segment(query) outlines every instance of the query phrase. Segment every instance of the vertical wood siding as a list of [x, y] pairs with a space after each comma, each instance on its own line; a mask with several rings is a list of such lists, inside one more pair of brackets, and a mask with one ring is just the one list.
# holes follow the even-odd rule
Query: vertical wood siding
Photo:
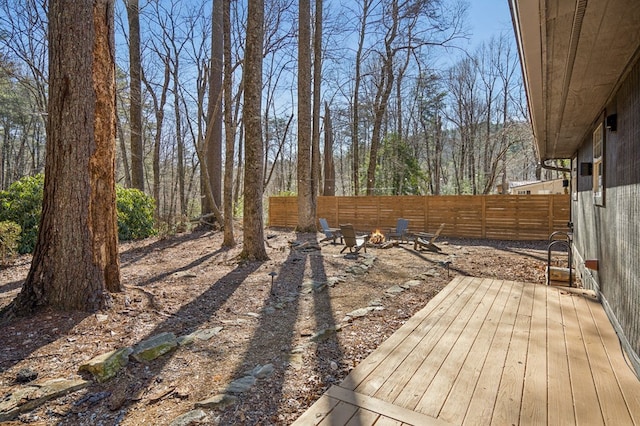
[[[582, 178], [578, 183], [578, 199], [574, 204], [573, 220], [575, 225], [575, 249], [582, 260], [599, 259], [599, 271], [587, 271], [578, 264], [584, 275], [584, 282], [591, 285], [600, 291], [633, 351], [640, 354], [640, 264], [640, 64], [636, 62], [612, 101], [606, 108], [603, 115], [617, 114], [617, 131], [608, 129], [605, 134], [604, 159], [604, 177], [605, 197], [603, 206], [594, 205], [590, 181], [591, 177]], [[578, 153], [578, 161], [587, 162], [592, 161], [592, 147], [588, 137]]]

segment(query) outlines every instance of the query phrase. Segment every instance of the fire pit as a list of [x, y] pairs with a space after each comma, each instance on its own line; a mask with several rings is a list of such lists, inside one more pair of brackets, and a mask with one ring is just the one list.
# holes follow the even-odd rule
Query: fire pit
[[377, 230], [371, 232], [367, 245], [376, 248], [388, 248], [398, 244], [397, 242], [391, 241], [387, 241], [383, 233], [379, 229], [375, 229]]
[[371, 232], [368, 242], [373, 245], [377, 245], [381, 244], [385, 242], [385, 238], [381, 231], [377, 229], [375, 231]]

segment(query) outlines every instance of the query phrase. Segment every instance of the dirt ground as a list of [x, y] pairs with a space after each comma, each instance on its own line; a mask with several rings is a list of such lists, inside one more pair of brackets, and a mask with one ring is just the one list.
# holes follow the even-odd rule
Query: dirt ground
[[[239, 395], [235, 403], [221, 411], [209, 410], [202, 424], [289, 425], [331, 385], [339, 383], [350, 371], [446, 285], [456, 274], [543, 283], [547, 249], [545, 242], [526, 242], [438, 239], [442, 252], [415, 251], [410, 243], [384, 249], [370, 247], [366, 256], [355, 259], [340, 253], [342, 246], [321, 241], [322, 234], [300, 234], [287, 230], [265, 230], [269, 260], [264, 262], [239, 262], [240, 245], [230, 250], [221, 250], [222, 234], [217, 232], [183, 234], [163, 239], [155, 238], [121, 245], [121, 273], [126, 292], [115, 295], [113, 308], [96, 314], [48, 312], [2, 324], [0, 331], [0, 399], [22, 386], [15, 381], [19, 370], [28, 368], [38, 373], [37, 380], [78, 377], [78, 365], [95, 356], [136, 343], [162, 332], [184, 335], [200, 329], [223, 328], [214, 338], [183, 346], [149, 363], [131, 362], [113, 379], [55, 399], [7, 424], [80, 425], [166, 425], [180, 415], [194, 409], [194, 403], [223, 392], [230, 383], [258, 365], [273, 364], [274, 374], [259, 380], [251, 389]], [[0, 271], [0, 308], [8, 304], [19, 291], [29, 267], [30, 258], [25, 255]], [[360, 317], [346, 315], [370, 306], [376, 307]], [[314, 338], [319, 331], [339, 328], [337, 332]]]

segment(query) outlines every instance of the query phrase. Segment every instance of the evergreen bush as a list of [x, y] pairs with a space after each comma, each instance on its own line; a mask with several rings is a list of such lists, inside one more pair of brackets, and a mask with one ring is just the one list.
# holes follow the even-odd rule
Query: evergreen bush
[[17, 223], [10, 221], [0, 221], [0, 264], [5, 265], [8, 257], [9, 257], [16, 253], [19, 245], [19, 240], [21, 232], [21, 227]]
[[118, 185], [116, 189], [118, 224], [118, 236], [121, 241], [138, 239], [142, 239], [151, 236], [156, 235], [157, 231], [154, 226], [154, 215], [155, 203], [153, 198], [136, 189], [122, 187]]
[[15, 182], [5, 191], [0, 191], [0, 221], [10, 221], [19, 225], [22, 231], [18, 240], [18, 252], [22, 254], [32, 252], [35, 246], [41, 214], [44, 182], [44, 174], [36, 174], [38, 175], [25, 177]]
[[[44, 183], [44, 174], [25, 177], [15, 182], [5, 191], [0, 191], [0, 221], [11, 221], [18, 225], [21, 230], [17, 243], [17, 251], [22, 254], [33, 252], [37, 238], [39, 224], [41, 215]], [[136, 189], [128, 189], [117, 185], [116, 190], [118, 215], [118, 234], [120, 240], [140, 239], [155, 235], [157, 231], [154, 227], [154, 209], [155, 203], [153, 198]]]

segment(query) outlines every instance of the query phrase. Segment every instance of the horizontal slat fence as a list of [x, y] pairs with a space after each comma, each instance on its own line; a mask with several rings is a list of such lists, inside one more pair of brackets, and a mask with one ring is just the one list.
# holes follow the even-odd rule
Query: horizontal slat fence
[[[410, 231], [434, 232], [442, 223], [446, 223], [442, 235], [450, 237], [498, 239], [513, 240], [546, 240], [553, 231], [566, 230], [569, 219], [569, 195], [555, 195], [428, 196], [318, 197], [317, 216], [326, 218], [332, 227], [351, 222], [358, 231], [366, 232], [379, 228], [383, 232], [395, 226], [397, 218], [408, 218]], [[297, 197], [269, 197], [269, 227], [295, 227], [297, 223]]]

